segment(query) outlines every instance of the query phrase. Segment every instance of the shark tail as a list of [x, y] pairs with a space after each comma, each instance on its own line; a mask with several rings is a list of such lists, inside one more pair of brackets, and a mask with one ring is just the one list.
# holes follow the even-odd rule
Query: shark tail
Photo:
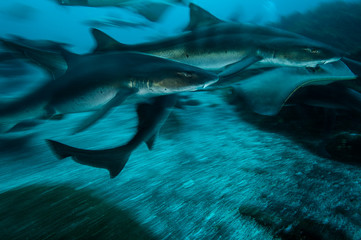
[[71, 156], [73, 160], [81, 164], [99, 168], [103, 168], [108, 170], [111, 178], [115, 177], [121, 172], [128, 160], [131, 154], [133, 149], [126, 145], [119, 147], [111, 149], [103, 150], [88, 150], [77, 148], [72, 147], [52, 140], [46, 140], [49, 146], [54, 153], [59, 159], [63, 159]]
[[58, 51], [42, 51], [38, 49], [18, 43], [3, 39], [0, 39], [0, 42], [8, 49], [14, 51], [14, 53], [27, 60], [38, 65], [48, 72], [51, 76], [56, 77], [60, 76], [66, 72], [67, 68], [66, 62], [62, 58], [59, 53], [63, 49], [60, 45]]

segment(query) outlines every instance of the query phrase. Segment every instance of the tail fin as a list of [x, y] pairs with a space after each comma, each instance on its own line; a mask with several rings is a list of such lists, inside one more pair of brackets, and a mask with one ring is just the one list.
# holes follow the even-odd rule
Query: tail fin
[[132, 150], [127, 145], [111, 149], [103, 150], [88, 150], [76, 148], [67, 145], [51, 140], [46, 140], [49, 146], [58, 158], [63, 159], [67, 157], [72, 157], [74, 161], [75, 161], [81, 164], [99, 168], [104, 168], [108, 170], [111, 178], [115, 177], [121, 172], [128, 160], [131, 154]]
[[18, 54], [22, 58], [28, 60], [33, 63], [41, 67], [45, 70], [50, 74], [55, 77], [62, 76], [60, 75], [64, 74], [68, 67], [66, 63], [60, 53], [61, 47], [59, 43], [59, 47], [58, 51], [45, 51], [27, 46], [3, 39], [0, 39], [0, 41], [6, 48], [11, 50]]

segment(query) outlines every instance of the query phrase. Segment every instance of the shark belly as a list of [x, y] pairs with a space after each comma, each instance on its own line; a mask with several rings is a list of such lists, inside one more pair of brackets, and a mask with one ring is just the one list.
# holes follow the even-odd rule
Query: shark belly
[[151, 54], [175, 60], [186, 64], [213, 71], [218, 71], [222, 70], [226, 66], [232, 64], [239, 61], [248, 55], [243, 51], [228, 50], [220, 51], [208, 51], [207, 49], [203, 50], [202, 49], [196, 50], [188, 50], [185, 48], [180, 49], [169, 49], [161, 51], [150, 51]]
[[315, 67], [320, 64], [325, 64], [335, 62], [341, 59], [339, 58], [333, 58], [325, 60], [320, 60], [300, 61], [293, 61], [285, 59], [269, 58], [265, 58], [258, 62], [259, 63], [254, 64], [254, 67], [260, 66], [263, 67], [275, 67], [273, 66], [280, 67], [285, 67], [283, 66], [290, 67]]
[[83, 94], [79, 95], [69, 98], [65, 98], [64, 97], [65, 101], [57, 102], [52, 105], [57, 114], [70, 113], [83, 112], [97, 110], [99, 109], [115, 97], [119, 90], [114, 87], [100, 87], [89, 91], [88, 91]]

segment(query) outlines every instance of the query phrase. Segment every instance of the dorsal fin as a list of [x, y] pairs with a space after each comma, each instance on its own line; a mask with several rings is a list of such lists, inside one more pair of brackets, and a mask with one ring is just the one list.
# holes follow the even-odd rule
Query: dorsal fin
[[193, 3], [189, 3], [190, 15], [190, 21], [188, 25], [185, 29], [185, 31], [192, 31], [200, 27], [204, 27], [213, 25], [218, 24], [224, 22], [213, 15], [207, 11], [197, 5]]
[[92, 34], [96, 42], [96, 46], [94, 50], [93, 49], [93, 53], [108, 51], [112, 51], [116, 50], [120, 51], [122, 50], [126, 50], [127, 45], [120, 43], [116, 40], [105, 33], [97, 29], [93, 28], [91, 30], [91, 34]]

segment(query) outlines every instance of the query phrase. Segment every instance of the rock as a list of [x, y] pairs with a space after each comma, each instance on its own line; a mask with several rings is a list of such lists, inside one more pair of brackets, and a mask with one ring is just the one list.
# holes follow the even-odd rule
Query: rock
[[344, 240], [351, 239], [342, 229], [338, 229], [331, 224], [325, 224], [311, 218], [298, 216], [296, 209], [289, 208], [282, 211], [276, 209], [280, 209], [285, 207], [276, 205], [269, 208], [262, 208], [257, 206], [247, 205], [243, 205], [239, 207], [239, 213], [243, 216], [251, 217], [258, 223], [263, 226], [268, 228], [272, 231], [276, 238], [280, 238], [283, 240], [338, 240], [342, 239]]

